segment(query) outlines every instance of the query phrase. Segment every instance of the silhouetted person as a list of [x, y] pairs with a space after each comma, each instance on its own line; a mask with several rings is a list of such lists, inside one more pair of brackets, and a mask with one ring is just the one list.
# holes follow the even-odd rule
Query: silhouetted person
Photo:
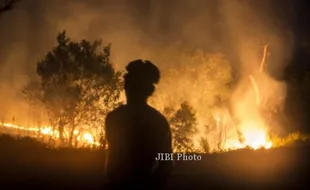
[[155, 89], [155, 84], [159, 83], [160, 72], [155, 65], [148, 61], [137, 60], [130, 62], [126, 68], [127, 73], [124, 77], [124, 86], [127, 100], [127, 104], [119, 107], [107, 115], [106, 120], [106, 137], [108, 145], [108, 150], [106, 168], [106, 174], [109, 181], [109, 187], [112, 189], [160, 189], [164, 186], [169, 176], [173, 166], [172, 161], [155, 161], [158, 153], [172, 153], [170, 126], [164, 116], [156, 110], [147, 104], [147, 98], [151, 96]]

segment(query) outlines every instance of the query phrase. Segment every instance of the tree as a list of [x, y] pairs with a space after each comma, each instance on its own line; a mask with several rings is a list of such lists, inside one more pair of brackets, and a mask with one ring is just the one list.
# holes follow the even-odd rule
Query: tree
[[102, 129], [104, 122], [104, 116], [119, 103], [119, 99], [121, 88], [120, 72], [115, 71], [110, 61], [110, 45], [106, 46], [102, 48], [100, 41], [90, 42], [82, 39], [80, 42], [72, 41], [66, 36], [66, 32], [64, 31], [57, 36], [57, 46], [47, 53], [43, 60], [37, 63], [37, 72], [40, 78], [41, 89], [42, 93], [42, 99], [37, 99], [43, 102], [53, 126], [57, 128], [59, 132], [60, 139], [64, 144], [64, 128], [69, 125], [69, 138], [68, 143], [71, 147], [76, 127], [83, 125], [93, 129]]
[[[170, 119], [170, 122], [172, 131], [173, 143], [173, 147], [176, 152], [193, 152], [194, 148], [192, 139], [192, 135], [196, 132], [197, 123], [193, 109], [187, 102], [183, 102], [178, 110], [174, 113]], [[168, 110], [170, 109], [165, 109]]]

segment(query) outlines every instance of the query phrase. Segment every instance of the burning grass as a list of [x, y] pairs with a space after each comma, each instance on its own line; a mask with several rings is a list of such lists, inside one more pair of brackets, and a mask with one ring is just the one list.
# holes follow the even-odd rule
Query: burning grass
[[[34, 127], [31, 128], [19, 126], [13, 124], [7, 123], [2, 124], [2, 133], [5, 132], [8, 134], [2, 134], [0, 137], [0, 141], [8, 141], [14, 144], [7, 144], [8, 147], [16, 147], [14, 143], [19, 141], [18, 145], [23, 145], [23, 147], [27, 147], [48, 148], [60, 148], [59, 143], [60, 140], [57, 131], [51, 131], [51, 127], [42, 127], [38, 128]], [[297, 142], [306, 142], [310, 140], [310, 135], [302, 134], [298, 132], [292, 133], [285, 137], [273, 136], [269, 137], [264, 133], [257, 133], [256, 131], [251, 130], [246, 136], [250, 139], [241, 144], [240, 142], [236, 144], [227, 145], [222, 149], [216, 149], [208, 153], [216, 153], [226, 152], [243, 149], [252, 150], [266, 149], [282, 147], [288, 146], [293, 144]], [[87, 149], [100, 149], [103, 145], [98, 141], [93, 141], [94, 138], [90, 132], [85, 131], [83, 134], [76, 133], [76, 140], [84, 146], [80, 146], [70, 147], [78, 150]], [[201, 153], [207, 153], [207, 152], [198, 151]], [[69, 147], [60, 147], [64, 149]]]
[[[59, 131], [54, 129], [50, 126], [34, 127], [26, 127], [17, 125], [10, 123], [3, 123], [2, 126], [2, 132], [16, 136], [26, 137], [30, 137], [39, 141], [47, 144], [51, 146], [56, 147], [60, 146], [60, 140]], [[82, 134], [79, 130], [75, 130], [74, 133], [75, 138], [76, 142], [75, 141], [76, 146], [74, 146], [75, 148], [88, 147], [97, 147], [101, 146], [100, 141], [96, 141], [95, 138], [94, 133], [90, 131], [83, 131]], [[67, 133], [68, 135], [68, 131], [66, 129], [65, 134]]]

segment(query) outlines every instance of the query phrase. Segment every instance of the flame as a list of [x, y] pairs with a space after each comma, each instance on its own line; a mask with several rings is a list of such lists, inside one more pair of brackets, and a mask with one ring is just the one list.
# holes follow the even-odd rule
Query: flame
[[[53, 139], [60, 140], [59, 130], [53, 130], [53, 127], [49, 126], [35, 127], [26, 127], [9, 123], [4, 123], [3, 122], [2, 127], [15, 130], [15, 132], [21, 132], [21, 135], [25, 135], [28, 136], [33, 137], [37, 137], [38, 135], [49, 136], [53, 138]], [[85, 144], [89, 146], [100, 146], [100, 142], [96, 141], [94, 135], [89, 131], [80, 132], [79, 130], [75, 130], [74, 129], [73, 134], [76, 138], [79, 144]], [[28, 135], [30, 134], [27, 135], [26, 132], [32, 132], [32, 134]]]
[[250, 130], [244, 131], [245, 141], [245, 143], [244, 144], [253, 148], [256, 149], [263, 147], [264, 148], [271, 148], [272, 144], [272, 142], [269, 142], [267, 139], [267, 134], [265, 130], [259, 129], [259, 128], [255, 130], [255, 127], [254, 129], [250, 127]]
[[[268, 149], [272, 148], [274, 144], [270, 138], [268, 132], [267, 128], [263, 123], [258, 120], [253, 120], [251, 121], [249, 116], [248, 120], [244, 119], [244, 122], [242, 123], [238, 126], [239, 130], [239, 134], [233, 127], [230, 131], [225, 132], [227, 133], [223, 143], [222, 150], [226, 151], [239, 149], [248, 148], [256, 150], [261, 148]], [[222, 119], [218, 119], [218, 125], [221, 126], [223, 121]]]
[[[266, 125], [266, 120], [262, 112], [264, 108], [263, 98], [269, 99], [273, 97], [282, 92], [280, 91], [274, 94], [270, 93], [270, 87], [273, 87], [268, 84], [274, 84], [272, 79], [264, 72], [264, 67], [266, 59], [268, 45], [265, 45], [263, 55], [258, 72], [254, 72], [250, 75], [245, 80], [240, 83], [240, 89], [235, 92], [235, 98], [233, 101], [234, 105], [233, 105], [236, 116], [238, 117], [240, 121], [239, 125], [236, 126], [238, 130], [238, 141], [233, 141], [225, 145], [225, 148], [229, 148], [232, 149], [249, 147], [256, 150], [256, 149], [263, 148], [267, 149], [272, 148], [273, 144], [269, 138], [269, 129], [271, 126]], [[279, 84], [275, 84], [274, 88], [279, 90]], [[274, 102], [274, 105], [270, 105], [271, 107], [278, 106]], [[266, 86], [266, 84], [269, 88], [262, 88]]]
[[[268, 136], [268, 135], [267, 131], [262, 128], [258, 127], [260, 126], [247, 125], [244, 129], [243, 131], [244, 141], [235, 143], [232, 147], [229, 148], [234, 149], [239, 148], [244, 148], [249, 147], [256, 150], [256, 149], [263, 148], [267, 149], [272, 148], [273, 143], [267, 138]], [[227, 145], [228, 147], [231, 145]]]
[[[223, 149], [226, 150], [240, 149], [248, 147], [255, 149], [263, 148], [267, 149], [272, 148], [273, 144], [267, 137], [267, 132], [262, 128], [254, 123], [245, 123], [243, 127], [241, 127], [243, 130], [244, 141], [242, 142], [237, 140], [231, 141], [228, 140]], [[38, 134], [49, 136], [59, 141], [59, 131], [55, 130], [50, 126], [36, 127], [26, 127], [17, 125], [10, 123], [3, 123], [2, 126], [8, 129], [13, 129], [23, 132], [35, 132], [33, 133]], [[73, 134], [76, 136], [77, 141], [81, 144], [100, 146], [99, 142], [95, 140], [95, 136], [90, 133], [92, 132], [86, 131], [82, 132], [78, 130], [74, 130]], [[194, 142], [195, 146], [199, 146], [199, 140], [200, 136], [198, 134]], [[218, 114], [216, 118], [218, 124], [222, 123], [221, 122], [221, 118]]]

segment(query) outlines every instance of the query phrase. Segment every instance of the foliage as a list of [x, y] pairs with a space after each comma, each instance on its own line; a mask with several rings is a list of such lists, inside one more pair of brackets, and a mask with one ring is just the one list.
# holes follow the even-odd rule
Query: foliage
[[[187, 102], [183, 102], [178, 110], [175, 111], [171, 116], [170, 121], [172, 133], [173, 141], [173, 147], [175, 152], [193, 152], [194, 150], [193, 142], [191, 137], [196, 131], [197, 124], [195, 116], [195, 114], [192, 108]], [[168, 110], [167, 108], [166, 111]]]
[[66, 35], [65, 31], [57, 35], [57, 46], [47, 53], [43, 60], [37, 63], [37, 72], [40, 77], [40, 86], [41, 96], [32, 95], [36, 88], [30, 84], [24, 89], [24, 94], [28, 101], [35, 99], [43, 103], [47, 111], [53, 126], [58, 128], [62, 141], [65, 126], [70, 126], [69, 145], [72, 145], [73, 136], [76, 126], [88, 126], [92, 128], [102, 128], [104, 115], [118, 104], [121, 88], [120, 72], [115, 71], [110, 62], [110, 44], [102, 49], [100, 40], [92, 42], [84, 40], [79, 42], [71, 41]]

